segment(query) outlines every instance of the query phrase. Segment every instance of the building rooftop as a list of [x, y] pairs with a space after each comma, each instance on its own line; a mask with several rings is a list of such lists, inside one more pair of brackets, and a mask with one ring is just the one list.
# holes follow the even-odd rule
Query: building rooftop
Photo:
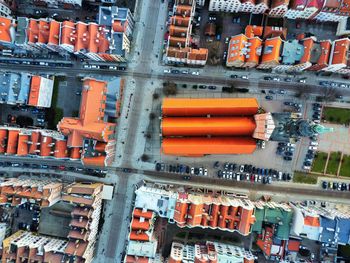
[[282, 57], [282, 64], [288, 65], [292, 65], [300, 61], [304, 54], [304, 46], [300, 44], [298, 40], [291, 40], [293, 41], [288, 41], [284, 42], [283, 46]]
[[0, 17], [0, 42], [5, 43], [13, 43], [14, 41], [15, 29], [15, 25], [12, 19], [13, 18]]
[[264, 46], [261, 63], [268, 63], [279, 64], [281, 50], [282, 48], [282, 40], [280, 37], [276, 37], [274, 38], [266, 39], [264, 45]]
[[28, 99], [28, 95], [30, 86], [31, 75], [28, 73], [13, 73], [7, 72], [0, 74], [0, 103], [14, 104], [18, 103], [19, 104], [23, 104], [27, 103]]

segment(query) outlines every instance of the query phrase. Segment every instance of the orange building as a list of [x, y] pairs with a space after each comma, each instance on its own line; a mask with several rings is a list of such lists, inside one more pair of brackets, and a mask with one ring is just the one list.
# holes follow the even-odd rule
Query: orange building
[[257, 68], [262, 69], [266, 69], [273, 68], [279, 65], [280, 63], [280, 53], [281, 55], [283, 41], [280, 37], [276, 37], [274, 38], [266, 39], [265, 42], [262, 57], [261, 62]]
[[201, 136], [205, 135], [222, 136], [247, 136], [252, 135], [256, 127], [255, 120], [251, 117], [216, 117], [212, 118], [198, 117], [176, 117], [172, 118], [163, 118], [161, 125], [162, 135], [165, 136]]
[[325, 40], [315, 45], [314, 43], [314, 45], [317, 49], [315, 50], [319, 50], [319, 52], [314, 61], [310, 61], [314, 64], [307, 70], [313, 71], [316, 71], [321, 70], [327, 67], [328, 65], [330, 55], [331, 51], [331, 47], [332, 45], [330, 40]]
[[67, 146], [70, 148], [83, 149], [82, 162], [87, 165], [94, 165], [103, 166], [111, 163], [114, 159], [115, 152], [111, 146], [115, 144], [115, 140], [114, 136], [116, 124], [107, 122], [104, 121], [106, 102], [107, 83], [105, 81], [101, 81], [90, 78], [85, 78], [83, 84], [83, 90], [79, 114], [79, 118], [63, 118], [58, 124], [58, 130], [68, 137]]
[[15, 25], [14, 21], [10, 18], [2, 17], [0, 17], [0, 33], [1, 31], [0, 38], [0, 44], [8, 45], [12, 43], [13, 43], [13, 36]]
[[259, 108], [257, 100], [254, 98], [222, 98], [218, 99], [208, 98], [195, 99], [189, 98], [164, 98], [162, 105], [162, 116], [205, 116], [209, 115], [216, 116], [225, 116], [236, 115], [234, 116], [252, 115], [256, 114]]
[[31, 80], [29, 96], [28, 97], [28, 102], [27, 104], [32, 106], [50, 108], [51, 106], [51, 102], [53, 90], [54, 81], [51, 79], [46, 78], [39, 76], [32, 76]]
[[232, 137], [228, 138], [224, 137], [217, 138], [193, 137], [188, 138], [163, 138], [162, 143], [161, 149], [164, 154], [171, 155], [190, 156], [197, 157], [202, 156], [210, 154], [251, 154], [255, 151], [256, 147], [256, 142], [253, 138], [245, 137]]

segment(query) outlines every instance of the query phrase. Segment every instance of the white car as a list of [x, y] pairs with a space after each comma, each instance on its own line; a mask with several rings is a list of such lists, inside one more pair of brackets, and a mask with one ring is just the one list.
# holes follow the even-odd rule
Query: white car
[[295, 144], [293, 143], [287, 143], [287, 146], [290, 147], [295, 147]]
[[310, 146], [318, 146], [318, 142], [314, 141], [312, 141], [311, 143], [310, 141]]
[[306, 80], [304, 79], [299, 79], [298, 82], [301, 83], [306, 83]]
[[190, 174], [193, 175], [194, 173], [194, 167], [191, 167], [191, 169]]
[[99, 69], [101, 67], [98, 65], [91, 65], [91, 68], [94, 69]]
[[181, 73], [184, 74], [188, 74], [190, 72], [187, 70], [182, 70]]
[[304, 164], [303, 169], [306, 170], [310, 170], [312, 168], [309, 166], [305, 166]]
[[242, 75], [241, 78], [244, 79], [248, 79], [248, 76], [246, 75]]
[[171, 73], [170, 69], [164, 69], [164, 73]]
[[199, 175], [203, 175], [203, 168], [199, 168]]
[[262, 141], [261, 144], [261, 148], [264, 149], [265, 149], [266, 144], [265, 141]]
[[207, 176], [208, 174], [208, 170], [206, 169], [204, 169], [204, 176]]
[[315, 146], [309, 146], [308, 149], [310, 150], [314, 150], [315, 152], [318, 148]]
[[192, 75], [194, 75], [198, 76], [199, 74], [199, 72], [198, 71], [194, 71], [193, 73], [192, 71]]
[[117, 70], [117, 67], [115, 66], [109, 66], [109, 69], [113, 70]]
[[240, 181], [240, 175], [241, 174], [237, 173], [236, 180], [239, 181]]
[[84, 65], [84, 68], [89, 69], [92, 67], [89, 65]]
[[239, 171], [242, 173], [243, 171], [244, 173], [244, 165], [240, 165]]
[[278, 173], [278, 180], [282, 180], [283, 173], [280, 171]]

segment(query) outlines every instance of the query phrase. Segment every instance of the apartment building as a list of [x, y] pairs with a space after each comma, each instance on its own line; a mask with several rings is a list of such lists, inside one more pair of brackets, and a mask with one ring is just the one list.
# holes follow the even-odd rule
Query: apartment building
[[168, 261], [170, 263], [195, 262], [211, 263], [216, 262], [226, 262], [229, 260], [235, 260], [236, 262], [253, 263], [255, 259], [254, 255], [249, 251], [243, 249], [243, 248], [235, 246], [228, 244], [218, 242], [204, 241], [206, 242], [191, 244], [183, 244], [179, 242], [173, 242], [171, 248], [170, 255]]
[[255, 5], [252, 11], [253, 14], [262, 14], [266, 13], [266, 12], [269, 8], [269, 0], [256, 0], [255, 3]]
[[320, 5], [320, 1], [314, 0], [291, 0], [288, 10], [284, 16], [289, 19], [312, 19], [318, 12], [321, 7]]
[[201, 48], [192, 48], [191, 44], [192, 22], [195, 9], [196, 2], [193, 0], [176, 0], [174, 4], [173, 11], [173, 16], [171, 16], [168, 24], [169, 26], [169, 36], [168, 36], [165, 60], [166, 63], [186, 64], [195, 65], [205, 65], [208, 57], [208, 50]]
[[241, 1], [239, 0], [210, 0], [209, 5], [209, 11], [212, 12], [230, 12], [235, 13], [240, 12], [241, 8]]
[[57, 125], [58, 130], [68, 137], [67, 142], [67, 147], [71, 148], [81, 159], [84, 165], [92, 165], [105, 166], [110, 164], [114, 161], [115, 151], [115, 130], [116, 124], [104, 121], [108, 116], [105, 111], [107, 105], [107, 82], [98, 80], [91, 78], [85, 78], [83, 81], [83, 85], [82, 96], [78, 118], [64, 117]]
[[46, 207], [51, 206], [56, 203], [61, 199], [61, 192], [63, 188], [63, 184], [55, 181], [47, 180], [23, 179], [15, 178], [11, 178], [0, 183], [0, 203], [5, 204], [9, 203], [13, 206], [16, 206], [28, 201], [29, 200], [35, 201], [38, 205], [42, 207]]
[[344, 17], [339, 15], [339, 11], [341, 6], [342, 1], [334, 0], [324, 0], [322, 6], [319, 6], [320, 9], [318, 13], [315, 17], [315, 19], [321, 22], [328, 21], [336, 22], [344, 18]]
[[313, 65], [306, 70], [314, 71], [317, 71], [322, 70], [327, 67], [329, 62], [329, 58], [331, 53], [332, 42], [329, 40], [324, 40], [322, 41], [313, 43], [312, 52], [311, 51], [310, 61]]
[[268, 15], [272, 17], [285, 17], [283, 16], [287, 13], [289, 4], [289, 0], [271, 0], [270, 4], [270, 8], [268, 14]]
[[34, 4], [39, 5], [45, 5], [50, 8], [55, 8], [62, 7], [67, 9], [74, 8], [81, 8], [82, 4], [82, 0], [34, 0]]
[[32, 76], [31, 80], [30, 89], [28, 97], [28, 105], [37, 107], [46, 108], [50, 108], [51, 106], [52, 96], [53, 92], [54, 80], [52, 79], [46, 78], [39, 76]]
[[14, 1], [10, 0], [0, 0], [0, 16], [4, 17], [11, 18], [11, 14], [12, 12], [11, 8], [13, 5]]
[[274, 68], [280, 64], [280, 56], [282, 51], [283, 43], [282, 39], [279, 37], [273, 37], [275, 38], [270, 38], [265, 40], [264, 44], [263, 53], [262, 51], [261, 61], [257, 68], [261, 69], [265, 69]]
[[349, 49], [350, 45], [350, 40], [347, 38], [341, 38], [343, 39], [338, 39], [333, 41], [332, 47], [330, 53], [328, 66], [322, 69], [325, 71], [332, 72], [337, 72], [339, 73], [346, 74], [350, 73]]

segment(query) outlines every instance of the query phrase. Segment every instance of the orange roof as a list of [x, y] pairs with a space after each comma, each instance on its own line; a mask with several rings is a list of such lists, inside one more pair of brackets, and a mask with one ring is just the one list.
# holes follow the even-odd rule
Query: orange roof
[[6, 153], [9, 154], [15, 154], [17, 153], [17, 149], [18, 139], [19, 130], [9, 130], [8, 133], [7, 149]]
[[[249, 51], [247, 52], [246, 59], [246, 63], [250, 63], [259, 64], [259, 60], [261, 55], [262, 44], [262, 40], [258, 37], [254, 37], [254, 38], [247, 39], [250, 44]], [[248, 55], [250, 56], [247, 56]]]
[[39, 31], [38, 42], [43, 44], [47, 44], [48, 42], [50, 30], [50, 24], [49, 22], [44, 20], [40, 20], [39, 23]]
[[255, 122], [253, 117], [215, 117], [211, 118], [201, 117], [177, 117], [173, 118], [163, 118], [161, 123], [162, 135], [165, 136], [205, 136], [209, 135], [220, 136], [225, 136], [229, 135], [234, 136], [240, 135], [243, 136], [252, 135], [256, 126]]
[[192, 156], [201, 156], [211, 154], [252, 154], [256, 148], [256, 143], [255, 139], [242, 137], [236, 138], [227, 138], [223, 137], [215, 138], [191, 138], [163, 138], [162, 143], [162, 152], [169, 155]]
[[334, 41], [333, 43], [332, 52], [331, 65], [338, 64], [347, 64], [348, 54], [349, 49], [350, 41], [348, 38], [342, 38], [344, 39], [339, 39]]
[[31, 80], [30, 89], [29, 95], [28, 104], [34, 106], [38, 105], [39, 96], [41, 80], [42, 77], [40, 76], [34, 75], [36, 76], [32, 76]]
[[113, 123], [104, 122], [104, 115], [106, 96], [107, 83], [105, 81], [101, 81], [89, 78], [85, 78], [83, 85], [83, 89], [80, 107], [79, 118], [63, 118], [58, 125], [58, 130], [68, 136], [68, 147], [81, 147], [83, 138], [90, 138], [106, 142], [110, 140], [110, 136], [114, 133], [115, 124]]
[[90, 157], [84, 157], [83, 156], [82, 161], [85, 166], [106, 166], [106, 156], [102, 155], [98, 156]]
[[50, 25], [49, 35], [48, 40], [48, 44], [57, 45], [59, 45], [59, 37], [60, 33], [61, 23], [54, 20], [51, 20]]
[[36, 150], [38, 149], [38, 143], [41, 144], [39, 143], [40, 133], [36, 131], [32, 131], [30, 140], [31, 142], [30, 146], [29, 147], [29, 154], [36, 154]]
[[300, 61], [300, 63], [303, 63], [310, 62], [311, 56], [311, 51], [314, 44], [314, 39], [312, 38], [308, 38], [303, 40], [304, 52], [304, 53]]
[[133, 218], [131, 224], [131, 229], [134, 230], [143, 230], [145, 231], [149, 229], [150, 227], [150, 223], [149, 221], [145, 221], [141, 222], [140, 219], [137, 218]]
[[3, 42], [8, 42], [8, 43], [12, 42], [11, 29], [12, 28], [14, 27], [14, 24], [13, 24], [11, 19], [10, 18], [6, 18], [1, 16], [0, 19], [0, 41]]
[[106, 39], [104, 31], [104, 27], [91, 22], [88, 26], [89, 42], [88, 50], [89, 52], [98, 53], [105, 53], [109, 48], [109, 41]]
[[127, 255], [126, 259], [126, 263], [150, 263], [150, 259], [145, 257], [139, 257]]
[[289, 0], [271, 0], [271, 9], [282, 5], [287, 5], [288, 7], [289, 1]]
[[55, 144], [54, 157], [57, 158], [66, 158], [68, 156], [67, 143], [65, 140], [56, 140]]
[[248, 38], [252, 38], [256, 36], [262, 36], [263, 32], [263, 27], [261, 26], [251, 25], [247, 25], [245, 29], [245, 34], [247, 37]]
[[170, 19], [170, 24], [176, 25], [177, 26], [188, 27], [190, 23], [190, 17], [174, 16], [173, 15]]
[[142, 217], [146, 219], [151, 219], [153, 216], [153, 212], [148, 210], [144, 212], [141, 210], [143, 209], [135, 208], [133, 212], [133, 216], [136, 217], [140, 218], [141, 217]]
[[130, 238], [130, 240], [143, 241], [149, 241], [149, 236], [145, 233], [141, 231], [131, 231], [130, 234], [129, 240]]
[[183, 202], [177, 201], [175, 206], [174, 215], [174, 221], [175, 221], [181, 226], [185, 225], [186, 223], [186, 217], [188, 208], [188, 204]]
[[288, 250], [290, 251], [294, 251], [298, 252], [299, 250], [299, 246], [300, 248], [301, 241], [297, 240], [292, 240], [291, 238], [288, 242]]
[[221, 116], [230, 115], [253, 115], [257, 113], [259, 106], [257, 100], [254, 98], [201, 98], [164, 98], [162, 105], [162, 112], [163, 116], [203, 116], [212, 115]]
[[53, 142], [53, 138], [51, 136], [47, 136], [43, 135], [41, 138], [40, 151], [40, 156], [46, 157], [44, 156], [50, 156], [51, 154], [51, 147], [52, 147], [51, 143]]
[[17, 155], [24, 156], [28, 154], [29, 147], [28, 146], [29, 135], [25, 134], [19, 134], [18, 138]]
[[31, 18], [29, 21], [28, 27], [26, 33], [27, 31], [28, 42], [35, 43], [38, 41], [39, 35], [39, 27], [38, 20]]
[[322, 51], [322, 52], [317, 63], [317, 64], [322, 65], [327, 65], [329, 61], [330, 52], [331, 46], [331, 42], [328, 40], [324, 40], [326, 41], [321, 41], [320, 44]]
[[341, 5], [339, 10], [341, 14], [345, 15], [349, 15], [350, 11], [350, 0], [342, 0]]
[[282, 44], [282, 40], [280, 37], [276, 37], [274, 38], [266, 39], [265, 41], [264, 48], [263, 52], [262, 59], [261, 63], [268, 63], [279, 64], [281, 48]]
[[72, 45], [74, 46], [76, 41], [76, 36], [75, 23], [71, 21], [65, 21], [62, 23], [61, 30], [61, 44]]
[[81, 157], [81, 148], [79, 147], [72, 147], [74, 148], [70, 148], [70, 158], [73, 159], [80, 159]]
[[78, 22], [77, 24], [76, 22], [76, 36], [77, 34], [74, 51], [86, 50], [88, 49], [89, 41], [88, 26], [87, 24], [82, 22]]
[[304, 219], [304, 225], [316, 227], [319, 227], [320, 225], [319, 217], [307, 216]]
[[6, 148], [6, 141], [5, 141], [7, 137], [7, 129], [0, 129], [0, 153], [4, 153]]
[[227, 64], [235, 62], [237, 63], [242, 62], [242, 64], [245, 60], [245, 57], [243, 52], [242, 51], [243, 47], [244, 49], [247, 43], [247, 38], [245, 35], [242, 34], [232, 37], [229, 43], [228, 47]]

